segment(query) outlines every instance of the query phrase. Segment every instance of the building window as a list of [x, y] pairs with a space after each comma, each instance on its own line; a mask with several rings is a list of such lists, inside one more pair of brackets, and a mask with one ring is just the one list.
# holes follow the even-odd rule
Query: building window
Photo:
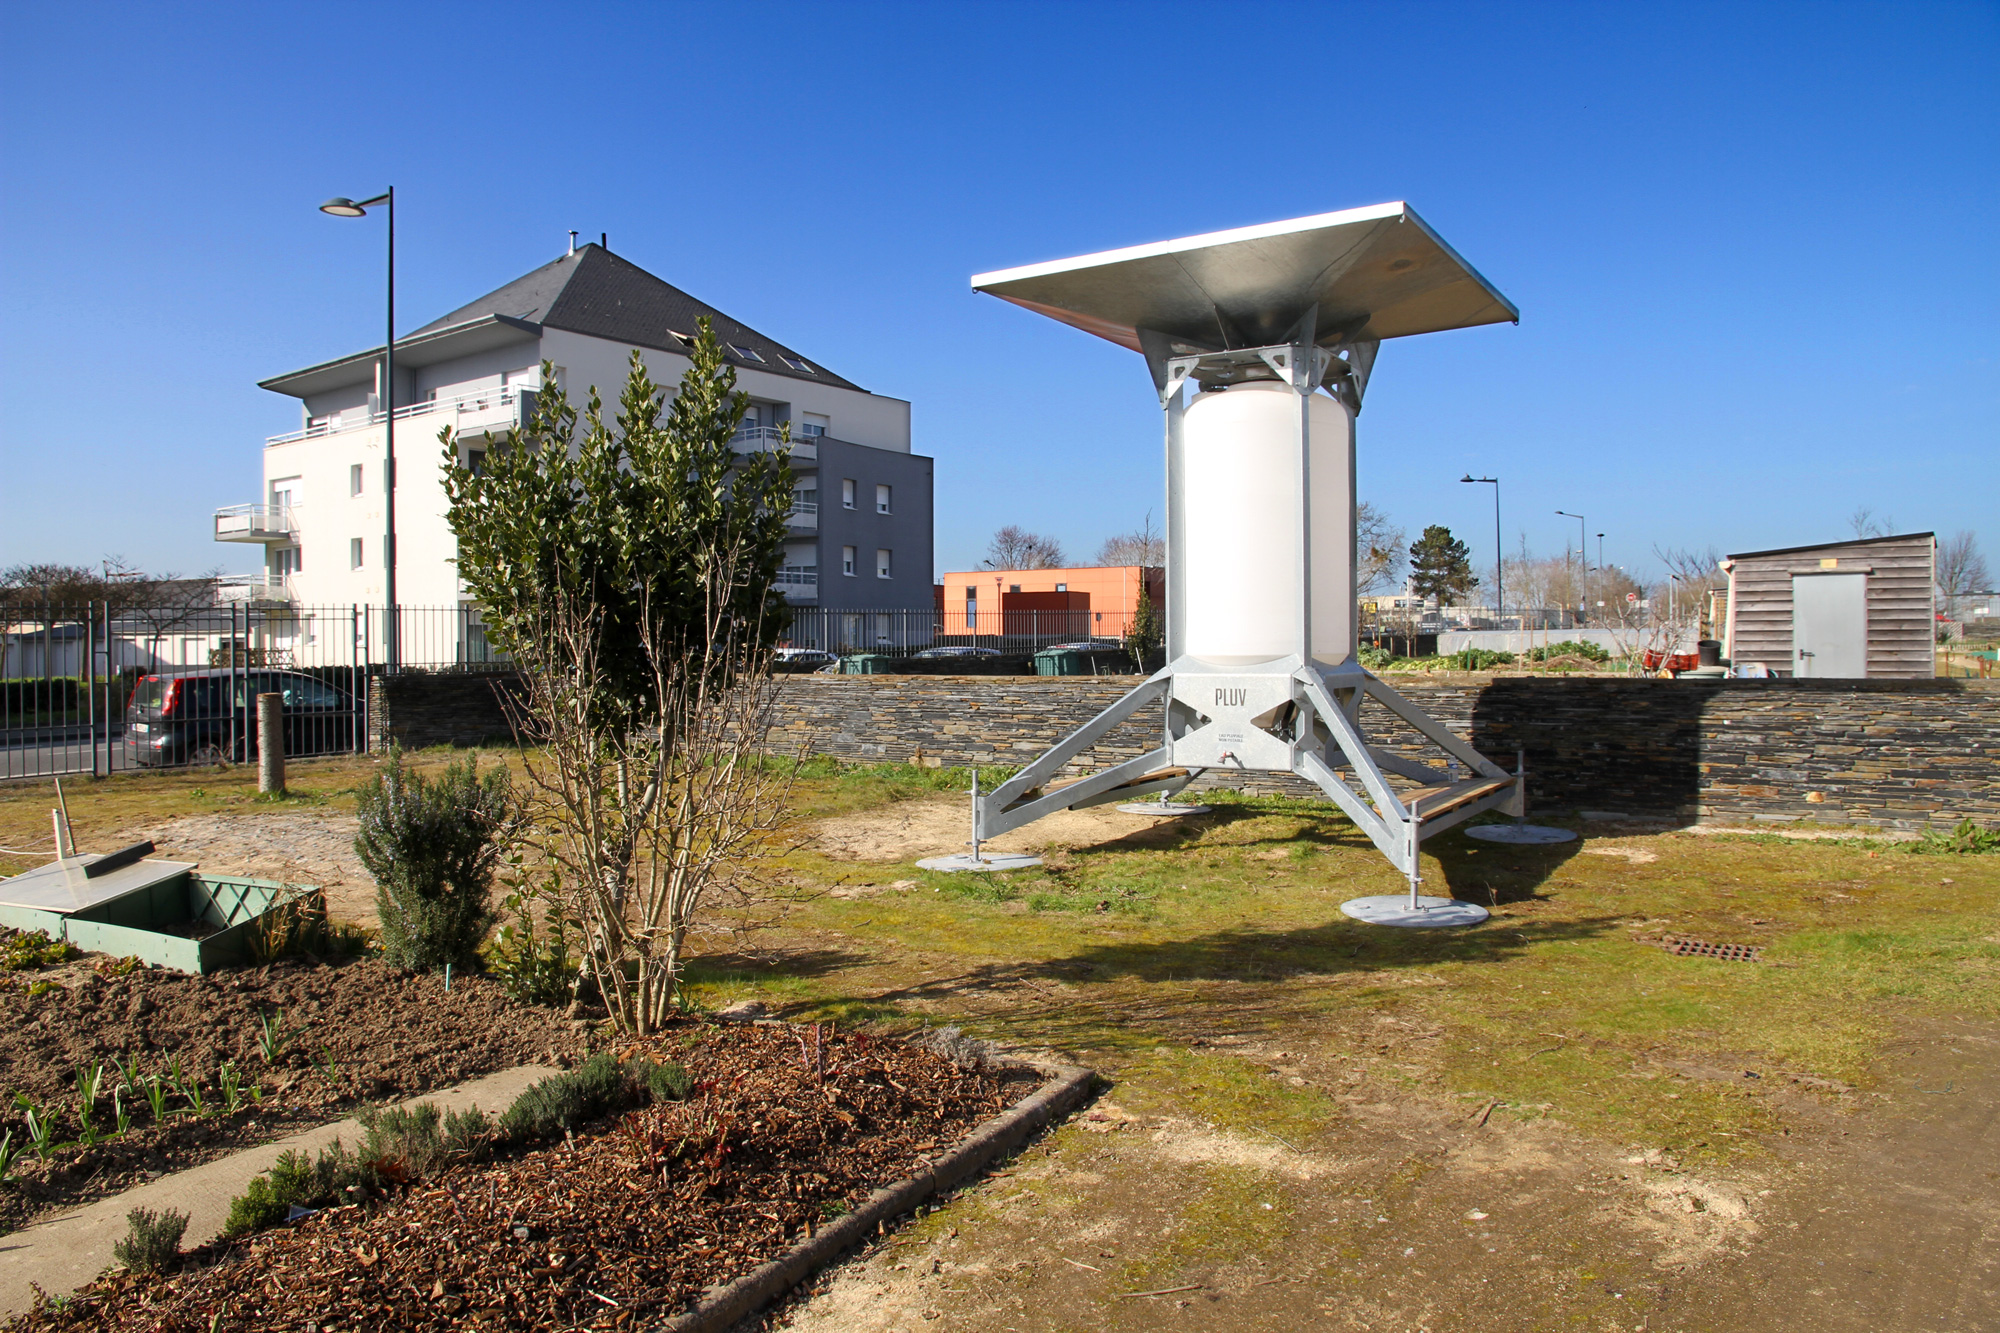
[[350, 568], [359, 569], [363, 567], [364, 557], [364, 539], [356, 537], [350, 540]]
[[854, 479], [842, 479], [842, 504], [844, 509], [851, 510], [856, 509], [857, 484]]
[[975, 587], [970, 586], [966, 587], [965, 609], [965, 629], [976, 630], [977, 604], [977, 595]]
[[842, 564], [843, 574], [850, 577], [856, 575], [857, 548], [851, 545], [842, 547]]
[[1067, 583], [1057, 583], [1055, 586], [1055, 591], [1060, 592], [1067, 592]]
[[876, 552], [876, 578], [881, 579], [887, 579], [891, 577], [891, 550], [879, 547]]
[[892, 487], [886, 484], [878, 484], [875, 489], [876, 513], [881, 514], [891, 514]]
[[1022, 589], [1020, 584], [1011, 584], [1008, 589], [1010, 593], [1020, 593]]
[[826, 435], [831, 421], [826, 415], [807, 412], [803, 414], [802, 434], [805, 439], [817, 439]]
[[358, 497], [363, 493], [364, 481], [364, 465], [356, 463], [350, 466], [349, 472], [350, 492], [350, 497]]
[[486, 450], [470, 450], [467, 457], [467, 469], [473, 477], [483, 477], [485, 473]]

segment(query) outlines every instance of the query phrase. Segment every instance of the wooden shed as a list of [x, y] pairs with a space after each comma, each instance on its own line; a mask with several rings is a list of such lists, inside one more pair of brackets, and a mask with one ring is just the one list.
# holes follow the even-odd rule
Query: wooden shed
[[1935, 674], [1935, 538], [1927, 532], [1730, 555], [1721, 564], [1730, 581], [1722, 652], [1735, 664], [1764, 663], [1774, 675], [1825, 678], [1929, 678]]

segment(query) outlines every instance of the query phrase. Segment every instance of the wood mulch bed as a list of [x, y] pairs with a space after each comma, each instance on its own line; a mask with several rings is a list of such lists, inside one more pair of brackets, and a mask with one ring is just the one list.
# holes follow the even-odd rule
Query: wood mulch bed
[[[86, 955], [55, 966], [0, 973], [0, 1129], [11, 1130], [17, 1147], [26, 1141], [25, 1115], [13, 1102], [17, 1092], [56, 1114], [58, 1147], [47, 1162], [29, 1151], [13, 1164], [11, 1182], [0, 1186], [0, 1235], [26, 1224], [40, 1214], [111, 1194], [147, 1179], [349, 1114], [361, 1104], [405, 1099], [525, 1063], [569, 1065], [589, 1053], [587, 1028], [545, 1008], [514, 1003], [493, 980], [456, 977], [448, 994], [442, 977], [404, 974], [375, 957], [321, 963], [300, 959], [200, 976], [128, 966], [99, 955]], [[169, 1097], [168, 1116], [155, 1124], [144, 1098], [128, 1090], [121, 1097], [132, 1123], [125, 1134], [79, 1145], [77, 1073], [95, 1064], [136, 1057], [145, 1073], [164, 1072], [176, 1056], [184, 1077], [201, 1085], [208, 1108], [199, 1114], [180, 1094]], [[227, 1060], [261, 1096], [232, 1112], [222, 1109], [217, 1073]], [[108, 1069], [94, 1122], [103, 1134], [112, 1130], [115, 1071]], [[265, 1015], [285, 1024], [281, 1050], [268, 1062], [258, 1047]]]
[[774, 1024], [689, 1023], [647, 1047], [648, 1055], [679, 1060], [696, 1082], [687, 1101], [654, 1105], [580, 1131], [562, 1143], [454, 1167], [372, 1201], [319, 1212], [283, 1229], [203, 1247], [170, 1274], [107, 1276], [62, 1304], [49, 1303], [9, 1326], [18, 1330], [135, 1329], [220, 1333], [224, 1330], [624, 1329], [646, 1327], [684, 1309], [709, 1287], [742, 1276], [888, 1183], [910, 1174], [1039, 1085], [1040, 1077], [1025, 1068], [962, 1066], [930, 1050], [895, 1041]]

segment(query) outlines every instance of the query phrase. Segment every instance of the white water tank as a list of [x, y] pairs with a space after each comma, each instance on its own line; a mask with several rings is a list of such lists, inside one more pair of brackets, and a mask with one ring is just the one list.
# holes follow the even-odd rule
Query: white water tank
[[1344, 404], [1318, 391], [1307, 398], [1310, 493], [1303, 496], [1298, 438], [1301, 395], [1281, 382], [1255, 381], [1196, 395], [1184, 414], [1182, 479], [1185, 526], [1184, 653], [1218, 666], [1248, 666], [1300, 652], [1304, 641], [1306, 571], [1311, 570], [1311, 656], [1324, 664], [1338, 664], [1353, 655], [1356, 628], [1353, 577], [1354, 521], [1352, 415]]

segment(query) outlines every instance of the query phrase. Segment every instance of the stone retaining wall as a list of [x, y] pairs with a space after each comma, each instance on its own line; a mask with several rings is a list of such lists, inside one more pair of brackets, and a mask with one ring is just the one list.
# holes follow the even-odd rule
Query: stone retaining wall
[[[1904, 827], [1971, 818], [2000, 827], [2000, 682], [1953, 680], [1798, 681], [1710, 681], [1454, 674], [1392, 675], [1388, 683], [1509, 770], [1524, 750], [1532, 809], [1547, 813], [1588, 811], [1685, 821], [1798, 820]], [[1018, 766], [1122, 696], [1139, 678], [812, 676], [787, 677], [773, 748], [872, 761]], [[404, 745], [488, 742], [509, 736], [490, 677], [405, 676], [378, 683], [379, 718]], [[1110, 733], [1085, 757], [1087, 770], [1141, 754], [1158, 743], [1163, 717], [1157, 705]], [[1363, 713], [1363, 726], [1387, 748], [1440, 757], [1372, 702]], [[1287, 777], [1210, 775], [1203, 783], [1308, 793], [1314, 790]]]

